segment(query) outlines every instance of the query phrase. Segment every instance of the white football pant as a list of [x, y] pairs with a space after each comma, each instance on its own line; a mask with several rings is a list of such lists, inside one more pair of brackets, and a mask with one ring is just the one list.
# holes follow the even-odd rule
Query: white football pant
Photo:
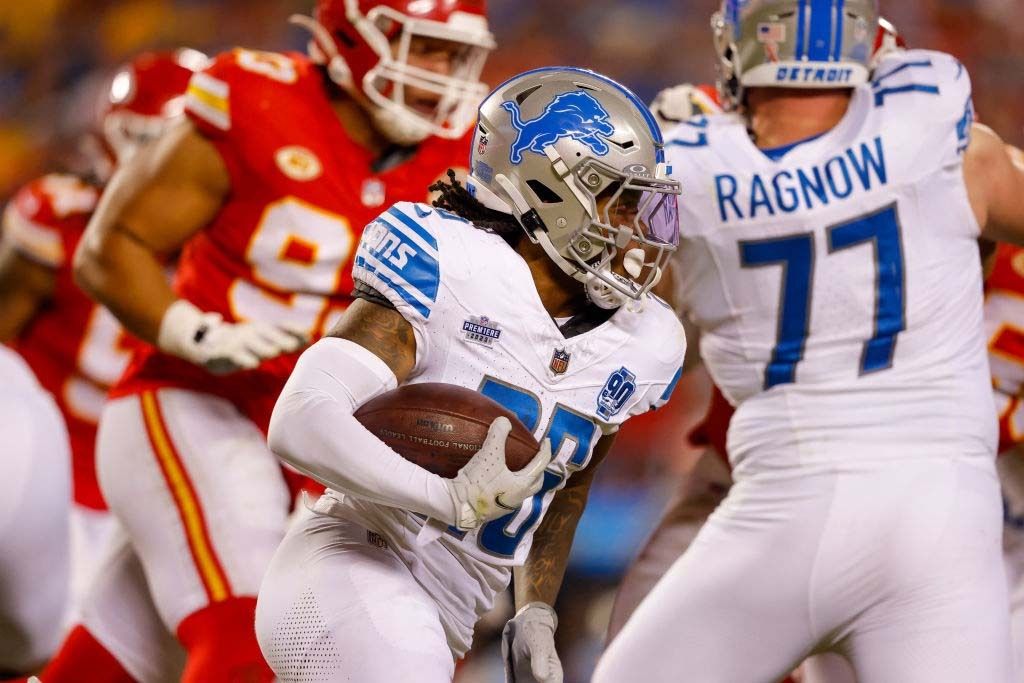
[[27, 673], [41, 666], [55, 650], [63, 636], [62, 623], [68, 603], [69, 585], [69, 513], [71, 501], [71, 469], [68, 437], [63, 418], [53, 400], [36, 382], [27, 367], [15, 353], [0, 346], [0, 432], [3, 436], [0, 448], [0, 673]]
[[204, 607], [235, 596], [255, 596], [267, 564], [285, 532], [291, 505], [290, 494], [277, 459], [269, 450], [261, 431], [229, 402], [218, 397], [180, 389], [161, 389], [108, 401], [99, 424], [97, 459], [100, 483], [108, 505], [126, 531], [132, 547], [141, 562], [156, 607], [168, 631], [176, 632], [181, 620]]
[[123, 530], [115, 522], [101, 551], [92, 553], [97, 559], [92, 578], [82, 596], [80, 621], [94, 638], [140, 683], [172, 683], [179, 680], [185, 663], [185, 654], [175, 638], [165, 627], [153, 604], [141, 565], [133, 551]]
[[388, 546], [383, 537], [351, 521], [307, 511], [296, 522], [277, 551], [261, 587], [256, 612], [257, 637], [265, 658], [280, 679], [294, 683], [310, 683], [324, 681], [357, 681], [361, 683], [394, 683], [401, 680], [419, 683], [450, 683], [454, 675], [454, 659], [441, 623], [437, 605], [415, 579], [407, 566]]
[[598, 663], [594, 683], [693, 681], [705, 683], [771, 683], [783, 678], [813, 651], [839, 651], [853, 664], [859, 683], [961, 683], [966, 680], [1005, 683], [1012, 681], [1006, 584], [1002, 561], [1002, 520], [998, 482], [991, 459], [922, 457], [878, 463], [848, 459], [834, 470], [756, 472], [736, 482], [687, 550], [639, 607]]

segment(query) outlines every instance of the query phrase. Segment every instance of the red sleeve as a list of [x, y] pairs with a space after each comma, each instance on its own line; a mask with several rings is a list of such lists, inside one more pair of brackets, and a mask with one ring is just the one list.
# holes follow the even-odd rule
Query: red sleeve
[[261, 111], [274, 101], [281, 87], [296, 85], [309, 69], [308, 61], [298, 55], [247, 50], [239, 48], [218, 55], [204, 70], [192, 76], [186, 94], [185, 113], [203, 134], [213, 139], [222, 138], [234, 133], [250, 118], [259, 118]]
[[997, 246], [994, 258], [992, 270], [986, 281], [986, 289], [993, 290], [1001, 290], [1024, 295], [1024, 248], [1002, 243]]

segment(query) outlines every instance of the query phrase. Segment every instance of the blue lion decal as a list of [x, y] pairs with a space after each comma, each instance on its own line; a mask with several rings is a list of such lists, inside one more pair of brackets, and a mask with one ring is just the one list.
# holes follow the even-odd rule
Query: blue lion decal
[[567, 137], [587, 145], [596, 155], [603, 156], [609, 152], [609, 146], [604, 139], [614, 134], [615, 128], [609, 121], [610, 115], [592, 95], [581, 90], [558, 95], [537, 118], [523, 122], [517, 105], [510, 101], [503, 102], [501, 106], [510, 113], [512, 125], [519, 133], [511, 149], [510, 160], [514, 165], [522, 162], [522, 153], [527, 150], [544, 156], [544, 148]]

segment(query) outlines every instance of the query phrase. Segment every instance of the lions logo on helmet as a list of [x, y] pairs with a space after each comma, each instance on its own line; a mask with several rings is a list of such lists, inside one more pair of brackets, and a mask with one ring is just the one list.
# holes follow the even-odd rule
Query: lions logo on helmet
[[512, 125], [520, 133], [511, 148], [510, 161], [514, 164], [522, 163], [522, 152], [527, 150], [543, 156], [545, 147], [553, 144], [563, 137], [569, 137], [588, 146], [596, 155], [605, 156], [609, 151], [609, 146], [602, 136], [608, 137], [614, 134], [615, 128], [609, 121], [609, 114], [594, 97], [582, 90], [558, 95], [537, 118], [523, 122], [518, 105], [512, 101], [503, 102], [501, 106], [510, 113]]
[[678, 243], [679, 228], [677, 206], [680, 184], [669, 178], [660, 131], [651, 111], [629, 90], [610, 79], [590, 71], [567, 67], [551, 67], [524, 73], [502, 84], [480, 105], [476, 141], [471, 161], [470, 190], [484, 206], [515, 216], [535, 243], [567, 274], [584, 283], [592, 303], [612, 309], [630, 300], [639, 301], [659, 280], [668, 257]]

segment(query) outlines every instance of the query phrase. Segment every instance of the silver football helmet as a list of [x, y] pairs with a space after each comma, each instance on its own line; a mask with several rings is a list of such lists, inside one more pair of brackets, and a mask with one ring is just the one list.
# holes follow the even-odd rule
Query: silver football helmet
[[469, 189], [484, 206], [515, 216], [528, 234], [564, 272], [584, 283], [593, 303], [612, 309], [631, 299], [637, 300], [659, 281], [667, 260], [679, 241], [678, 207], [679, 183], [669, 178], [660, 131], [649, 109], [629, 90], [610, 79], [590, 71], [565, 66], [528, 71], [498, 86], [481, 104], [471, 158]]
[[850, 88], [868, 81], [878, 18], [877, 0], [724, 0], [721, 10], [712, 16], [712, 29], [719, 60], [719, 86], [724, 103], [733, 110], [742, 102], [744, 89], [748, 87], [825, 88]]

